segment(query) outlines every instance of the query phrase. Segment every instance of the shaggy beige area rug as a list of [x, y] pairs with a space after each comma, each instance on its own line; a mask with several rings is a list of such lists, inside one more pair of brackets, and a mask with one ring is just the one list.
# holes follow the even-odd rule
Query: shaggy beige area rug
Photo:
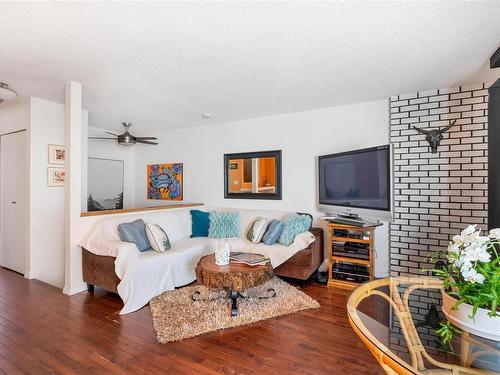
[[[231, 301], [230, 297], [222, 298], [216, 298], [227, 294], [223, 291], [215, 291], [199, 285], [187, 287], [164, 293], [150, 301], [153, 323], [157, 338], [160, 343], [176, 341], [221, 329], [244, 325], [282, 315], [289, 314], [303, 310], [319, 307], [319, 303], [298, 289], [276, 277], [262, 285], [248, 290], [241, 294], [251, 297], [266, 296], [268, 289], [273, 288], [276, 293], [276, 297], [267, 299], [249, 298], [238, 298], [238, 305], [239, 315], [231, 318]], [[193, 301], [192, 296], [195, 291], [200, 292], [199, 301]]]

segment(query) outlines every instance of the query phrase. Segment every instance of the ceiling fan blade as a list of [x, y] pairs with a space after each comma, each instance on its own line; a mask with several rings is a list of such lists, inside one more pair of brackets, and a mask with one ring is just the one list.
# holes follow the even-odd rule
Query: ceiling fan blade
[[157, 138], [155, 137], [136, 137], [136, 140], [157, 140]]
[[89, 139], [93, 139], [108, 140], [117, 140], [117, 138], [101, 137], [95, 137], [91, 136], [87, 138]]
[[111, 132], [105, 131], [105, 133], [118, 137], [120, 135], [116, 134], [115, 134]]
[[136, 143], [139, 143], [153, 145], [158, 145], [158, 142], [154, 142], [146, 140], [138, 139], [136, 139]]

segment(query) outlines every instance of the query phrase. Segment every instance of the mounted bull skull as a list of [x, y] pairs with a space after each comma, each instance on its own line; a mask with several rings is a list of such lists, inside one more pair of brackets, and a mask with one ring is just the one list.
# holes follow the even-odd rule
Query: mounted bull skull
[[454, 120], [450, 125], [443, 128], [434, 129], [430, 130], [425, 130], [418, 128], [415, 126], [413, 126], [417, 131], [421, 133], [426, 135], [426, 139], [428, 142], [431, 149], [431, 153], [437, 153], [437, 148], [443, 138], [443, 133], [444, 133], [448, 130], [455, 124], [457, 120]]

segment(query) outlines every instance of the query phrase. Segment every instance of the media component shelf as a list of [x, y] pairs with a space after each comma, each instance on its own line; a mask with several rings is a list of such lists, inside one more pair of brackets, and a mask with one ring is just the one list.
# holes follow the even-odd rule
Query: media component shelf
[[328, 239], [327, 244], [329, 257], [328, 268], [328, 287], [334, 287], [344, 289], [354, 289], [362, 283], [374, 279], [374, 242], [375, 226], [364, 227], [328, 222]]

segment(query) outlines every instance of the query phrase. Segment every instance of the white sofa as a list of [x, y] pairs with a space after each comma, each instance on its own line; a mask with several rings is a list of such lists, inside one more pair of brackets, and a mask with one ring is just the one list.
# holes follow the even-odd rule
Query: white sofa
[[[116, 289], [125, 305], [119, 314], [125, 314], [138, 310], [148, 303], [152, 298], [164, 292], [190, 283], [196, 280], [195, 269], [198, 261], [202, 256], [213, 253], [214, 239], [205, 237], [191, 238], [191, 218], [190, 209], [171, 209], [159, 211], [148, 211], [126, 215], [119, 215], [99, 220], [79, 243], [82, 248], [96, 255], [114, 258], [114, 270], [120, 281]], [[214, 208], [218, 210], [237, 210], [240, 214], [240, 238], [230, 239], [232, 251], [241, 251], [259, 253], [266, 255], [274, 268], [280, 265], [299, 251], [308, 247], [315, 239], [314, 235], [309, 232], [301, 233], [289, 247], [278, 244], [269, 246], [262, 243], [254, 244], [246, 239], [246, 232], [253, 218], [260, 216], [272, 219], [282, 219], [292, 212]], [[172, 244], [172, 248], [162, 254], [154, 251], [139, 252], [135, 244], [120, 241], [117, 228], [119, 224], [133, 221], [142, 218], [147, 223], [154, 223], [159, 225], [165, 230]], [[203, 207], [199, 209], [208, 211], [212, 209]]]

